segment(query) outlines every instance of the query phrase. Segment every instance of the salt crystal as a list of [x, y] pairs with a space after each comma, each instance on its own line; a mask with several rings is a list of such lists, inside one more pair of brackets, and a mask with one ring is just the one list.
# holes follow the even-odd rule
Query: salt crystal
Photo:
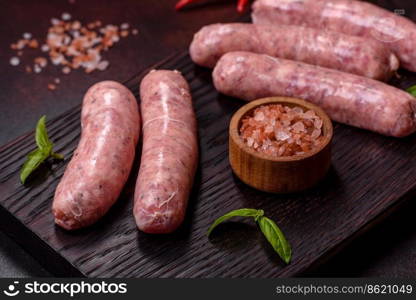
[[247, 139], [247, 144], [250, 148], [253, 144], [254, 142], [254, 139], [250, 137], [250, 138]]
[[322, 119], [316, 119], [314, 122], [314, 126], [319, 129], [322, 128], [323, 123]]
[[273, 126], [272, 125], [268, 125], [267, 127], [266, 125], [265, 132], [265, 133], [269, 133], [273, 132]]
[[295, 132], [303, 132], [305, 131], [305, 127], [303, 123], [304, 122], [299, 121], [295, 123], [292, 127]]
[[30, 40], [32, 38], [32, 34], [27, 32], [23, 34], [23, 38], [27, 40]]
[[292, 108], [292, 111], [299, 114], [302, 113], [303, 113], [303, 109], [301, 107], [297, 106], [296, 106]]
[[256, 121], [260, 121], [264, 120], [265, 117], [263, 112], [259, 112], [255, 114], [254, 118]]
[[67, 35], [65, 35], [63, 40], [63, 44], [65, 45], [69, 45], [71, 41], [71, 38]]
[[314, 129], [311, 135], [312, 139], [317, 139], [321, 134], [321, 129]]
[[48, 87], [48, 89], [52, 91], [56, 89], [56, 85], [55, 85], [51, 83], [49, 83], [47, 87]]
[[80, 22], [76, 20], [77, 21], [72, 22], [72, 26], [71, 26], [73, 30], [79, 30], [81, 28], [81, 24]]
[[64, 57], [62, 54], [60, 54], [55, 57], [51, 58], [51, 60], [54, 65], [58, 65], [62, 63], [65, 58]]
[[17, 57], [13, 57], [10, 59], [10, 63], [12, 66], [16, 66], [20, 64], [20, 59]]
[[61, 15], [62, 20], [67, 21], [69, 21], [71, 19], [71, 15], [69, 13], [65, 12]]
[[120, 25], [120, 28], [123, 29], [128, 29], [129, 28], [129, 24], [128, 23], [124, 23]]
[[291, 121], [287, 119], [283, 120], [282, 121], [282, 125], [286, 127], [289, 127], [291, 123]]
[[33, 68], [33, 71], [36, 73], [40, 73], [42, 69], [38, 64], [35, 64]]
[[109, 66], [109, 62], [105, 60], [103, 62], [102, 60], [99, 64], [98, 62], [97, 68], [98, 70], [103, 71]]
[[303, 117], [307, 119], [311, 119], [315, 117], [316, 116], [314, 111], [312, 110], [308, 110], [307, 112], [303, 114]]
[[62, 70], [62, 71], [64, 74], [68, 74], [72, 71], [71, 70], [68, 66], [65, 66]]
[[285, 131], [281, 129], [277, 130], [276, 129], [275, 134], [276, 140], [280, 141], [284, 141], [290, 138], [290, 134], [289, 134]]
[[60, 24], [61, 21], [60, 20], [56, 18], [52, 18], [51, 20], [51, 24], [53, 25], [57, 25]]
[[58, 84], [60, 83], [60, 79], [59, 78], [55, 78], [54, 81], [57, 85]]
[[22, 49], [26, 46], [27, 40], [19, 40], [16, 45], [16, 49], [22, 50], [20, 49]]
[[132, 32], [133, 35], [137, 35], [139, 33], [138, 29], [133, 29]]
[[34, 60], [36, 64], [40, 66], [42, 68], [46, 67], [47, 65], [47, 59], [43, 57], [36, 57], [38, 58], [34, 58], [36, 59]]
[[47, 44], [43, 44], [41, 47], [41, 51], [44, 52], [48, 52], [50, 49], [48, 45]]

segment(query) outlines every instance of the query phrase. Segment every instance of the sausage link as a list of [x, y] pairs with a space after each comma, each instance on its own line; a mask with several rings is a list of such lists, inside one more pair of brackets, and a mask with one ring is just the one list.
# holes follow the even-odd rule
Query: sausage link
[[84, 96], [81, 117], [81, 125], [82, 131], [80, 141], [74, 153], [56, 190], [52, 208], [56, 224], [68, 230], [72, 230], [91, 225], [104, 215], [116, 201], [129, 175], [134, 158], [136, 145], [140, 134], [140, 119], [137, 102], [133, 94], [125, 86], [113, 81], [103, 81], [92, 86]]
[[198, 64], [207, 67], [214, 67], [219, 58], [225, 53], [235, 51], [245, 51], [269, 55], [282, 58], [294, 60], [339, 70], [380, 80], [388, 80], [399, 67], [398, 58], [384, 45], [377, 41], [330, 31], [324, 31], [306, 27], [285, 25], [278, 26], [259, 25], [240, 23], [232, 23], [230, 24], [216, 24], [205, 26], [195, 35], [190, 47], [190, 54], [193, 61]]
[[382, 82], [367, 78], [334, 70], [278, 58], [246, 52], [230, 52], [222, 57], [217, 64], [213, 72], [214, 84], [218, 91], [227, 95], [250, 101], [259, 98], [271, 96], [284, 96], [300, 98], [311, 102], [323, 108], [333, 120], [350, 125], [374, 131], [389, 136], [403, 137], [413, 133], [416, 129], [415, 117], [416, 105], [416, 98], [405, 92]]
[[176, 71], [159, 70], [150, 72], [142, 81], [140, 89], [141, 97], [141, 107], [143, 122], [143, 146], [140, 169], [135, 190], [134, 216], [139, 229], [148, 233], [169, 233], [175, 230], [183, 221], [191, 188], [197, 165], [198, 156], [197, 127], [189, 87], [185, 79]]
[[411, 71], [416, 71], [416, 28], [416, 24], [410, 20], [402, 16], [395, 14], [368, 2], [352, 0], [257, 0], [253, 5], [252, 19], [255, 24], [279, 25], [283, 24], [290, 25], [298, 25], [341, 32], [350, 35], [360, 36], [377, 40], [383, 43], [392, 50], [400, 60], [402, 66]]

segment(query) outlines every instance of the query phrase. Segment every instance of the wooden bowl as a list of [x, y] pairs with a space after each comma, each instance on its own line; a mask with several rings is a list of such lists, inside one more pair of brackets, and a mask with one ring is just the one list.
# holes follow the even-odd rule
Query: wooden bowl
[[[235, 174], [245, 183], [259, 190], [274, 193], [289, 193], [301, 191], [309, 188], [317, 184], [326, 175], [331, 163], [331, 142], [333, 134], [333, 129], [331, 121], [325, 112], [318, 107], [310, 103], [300, 99], [283, 97], [270, 97], [253, 101], [240, 108], [233, 116], [229, 128], [229, 158], [231, 166]], [[263, 153], [256, 151], [245, 144], [240, 136], [239, 130], [241, 125], [241, 120], [249, 113], [257, 107], [266, 104], [281, 104], [291, 107], [298, 106], [309, 110], [313, 110], [323, 121], [322, 131], [324, 138], [321, 145], [317, 148], [304, 154], [284, 157], [272, 157]]]

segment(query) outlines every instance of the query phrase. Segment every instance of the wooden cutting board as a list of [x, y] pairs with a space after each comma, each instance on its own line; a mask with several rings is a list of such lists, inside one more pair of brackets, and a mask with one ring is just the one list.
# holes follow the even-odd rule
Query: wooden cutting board
[[[24, 187], [19, 181], [19, 170], [27, 154], [35, 148], [33, 131], [0, 148], [0, 227], [22, 245], [56, 275], [103, 277], [281, 277], [301, 275], [303, 271], [317, 265], [402, 203], [414, 196], [416, 184], [416, 135], [402, 139], [391, 138], [339, 124], [334, 124], [332, 168], [324, 181], [317, 187], [299, 194], [278, 196], [257, 191], [245, 185], [233, 175], [228, 160], [228, 125], [231, 116], [244, 102], [217, 94], [212, 85], [210, 70], [195, 67], [187, 53], [172, 56], [156, 67], [180, 70], [190, 83], [199, 126], [200, 162], [184, 225], [176, 233], [169, 235], [150, 235], [137, 231], [132, 214], [133, 193], [140, 160], [136, 159], [131, 176], [118, 202], [101, 221], [92, 227], [75, 232], [67, 232], [55, 226], [50, 209], [55, 189], [76, 146], [80, 135], [80, 106], [47, 123], [49, 132], [58, 152], [65, 155], [65, 162], [42, 168]], [[293, 261], [288, 265], [284, 265], [252, 222], [230, 222], [219, 227], [209, 240], [206, 235], [207, 229], [213, 220], [228, 211], [243, 207], [264, 209], [266, 215], [276, 221], [293, 247]], [[403, 88], [416, 83], [416, 78], [405, 72], [392, 83]], [[139, 100], [139, 82], [144, 72], [125, 82]]]

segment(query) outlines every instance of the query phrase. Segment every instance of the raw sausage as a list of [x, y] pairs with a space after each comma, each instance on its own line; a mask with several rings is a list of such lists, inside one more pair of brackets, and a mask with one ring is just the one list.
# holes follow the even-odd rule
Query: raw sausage
[[217, 64], [213, 72], [213, 78], [215, 86], [221, 93], [246, 100], [253, 100], [259, 98], [271, 96], [284, 96], [300, 98], [311, 102], [323, 108], [333, 120], [350, 125], [374, 131], [389, 136], [403, 137], [413, 133], [416, 129], [415, 113], [416, 109], [416, 98], [405, 92], [382, 82], [359, 76], [338, 71], [274, 57], [246, 52], [230, 52], [222, 57]]
[[76, 229], [90, 225], [103, 216], [116, 201], [129, 175], [135, 154], [135, 150], [140, 131], [140, 119], [137, 102], [133, 94], [125, 86], [113, 81], [103, 81], [92, 86], [84, 96], [81, 117], [82, 132], [80, 141], [74, 153], [56, 190], [52, 208], [56, 224], [68, 230]]
[[393, 13], [368, 2], [352, 0], [257, 0], [253, 5], [252, 19], [253, 23], [270, 25], [275, 24], [279, 25], [284, 24], [299, 25], [336, 31], [351, 35], [361, 36], [381, 41], [393, 51], [399, 59], [403, 67], [411, 71], [416, 71], [416, 24], [404, 17]]
[[377, 41], [330, 31], [324, 31], [306, 27], [285, 25], [275, 26], [247, 24], [243, 23], [232, 23], [230, 24], [216, 24], [205, 26], [195, 35], [190, 47], [190, 54], [193, 61], [198, 64], [207, 67], [214, 67], [219, 58], [225, 53], [235, 51], [244, 51], [267, 54], [272, 56], [305, 62], [310, 64], [322, 66], [381, 80], [388, 80], [399, 67], [398, 59], [390, 50], [381, 43]]
[[198, 154], [197, 127], [189, 87], [185, 79], [176, 71], [159, 70], [150, 72], [142, 81], [140, 87], [142, 116], [143, 120], [143, 147], [140, 168], [135, 191], [134, 215], [138, 228], [147, 233], [169, 233], [175, 230], [183, 221], [191, 188], [197, 165]]

